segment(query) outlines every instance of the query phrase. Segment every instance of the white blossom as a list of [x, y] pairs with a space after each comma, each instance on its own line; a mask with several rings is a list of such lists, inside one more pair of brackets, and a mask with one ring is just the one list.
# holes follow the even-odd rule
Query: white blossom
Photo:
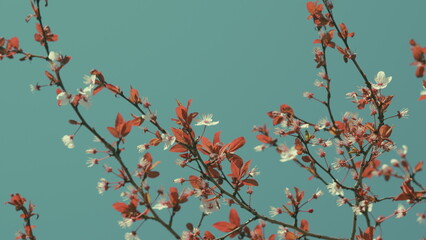
[[73, 140], [74, 135], [64, 135], [62, 138], [62, 140], [65, 146], [69, 148], [69, 149], [73, 149], [75, 146]]
[[391, 82], [392, 78], [392, 76], [386, 77], [385, 73], [383, 71], [379, 71], [376, 76], [375, 79], [376, 84], [372, 84], [372, 87], [377, 90], [386, 88], [389, 83]]
[[140, 240], [140, 239], [136, 234], [136, 232], [129, 232], [124, 234], [126, 235], [124, 236], [125, 240]]
[[174, 136], [172, 136], [168, 134], [161, 134], [162, 141], [164, 142], [164, 148], [162, 149], [166, 150], [175, 143], [176, 139], [176, 137]]
[[201, 119], [196, 119], [197, 123], [194, 125], [199, 126], [203, 125], [206, 126], [211, 126], [216, 125], [220, 122], [218, 121], [213, 121], [213, 114], [203, 114]]
[[256, 152], [260, 152], [264, 150], [266, 147], [264, 144], [260, 144], [260, 145], [254, 147], [254, 149]]
[[327, 188], [331, 195], [333, 195], [338, 196], [336, 195], [344, 196], [344, 192], [340, 185], [339, 185], [335, 182], [333, 180], [333, 182], [327, 185]]
[[51, 50], [48, 56], [48, 58], [52, 61], [58, 61], [61, 57], [61, 55], [59, 53], [52, 51]]
[[97, 187], [99, 194], [103, 194], [107, 189], [108, 191], [109, 186], [107, 185], [109, 184], [107, 180], [105, 178], [101, 178], [97, 185]]
[[405, 216], [407, 212], [407, 211], [403, 205], [401, 204], [399, 204], [397, 209], [396, 212], [396, 218], [401, 218]]
[[89, 75], [84, 75], [83, 78], [84, 79], [83, 83], [87, 85], [95, 84], [96, 76], [97, 75], [93, 75], [87, 76]]
[[133, 222], [133, 220], [129, 218], [123, 218], [123, 220], [118, 221], [119, 226], [123, 228], [128, 228], [132, 226]]
[[281, 158], [280, 161], [282, 162], [286, 162], [293, 159], [297, 156], [297, 151], [295, 147], [295, 146], [288, 148], [287, 146], [283, 145], [280, 146], [281, 154], [280, 153]]
[[219, 202], [215, 199], [216, 200], [208, 200], [208, 199], [203, 197], [201, 200], [200, 209], [200, 210], [206, 214], [209, 214], [218, 211], [220, 208]]
[[66, 105], [72, 101], [72, 95], [66, 92], [63, 92], [63, 91], [57, 95], [58, 104], [61, 106], [65, 106]]

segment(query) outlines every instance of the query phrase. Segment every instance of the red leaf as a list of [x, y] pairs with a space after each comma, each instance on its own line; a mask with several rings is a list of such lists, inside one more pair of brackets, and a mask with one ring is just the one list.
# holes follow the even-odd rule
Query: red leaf
[[257, 181], [254, 179], [244, 179], [246, 180], [242, 180], [242, 182], [244, 185], [253, 186], [257, 186], [259, 185]]
[[241, 175], [243, 176], [247, 173], [251, 163], [251, 160], [250, 160], [246, 162], [241, 169]]
[[112, 127], [107, 127], [107, 129], [111, 134], [113, 136], [116, 138], [119, 138], [119, 135], [116, 129]]
[[178, 144], [174, 145], [173, 147], [171, 147], [169, 151], [172, 152], [176, 152], [180, 153], [182, 152], [186, 152], [189, 150], [186, 147], [180, 144]]
[[10, 39], [9, 40], [7, 44], [7, 49], [13, 49], [11, 48], [19, 49], [19, 39], [16, 37], [14, 37]]
[[185, 138], [184, 137], [184, 133], [181, 129], [171, 128], [172, 131], [174, 136], [175, 136], [177, 141], [183, 143], [187, 143]]
[[137, 89], [132, 89], [134, 88], [130, 87], [131, 91], [130, 89], [130, 98], [129, 100], [133, 103], [135, 104], [142, 103], [138, 93]]
[[307, 156], [303, 156], [302, 159], [303, 161], [308, 163], [313, 162], [313, 159], [309, 156], [305, 155]]
[[212, 225], [214, 227], [218, 230], [222, 232], [229, 232], [233, 231], [236, 227], [235, 225], [228, 222], [222, 221], [221, 222], [217, 222]]
[[267, 143], [267, 144], [271, 142], [272, 142], [273, 139], [270, 137], [263, 134], [260, 134], [255, 137], [259, 140], [259, 141], [263, 143]]
[[227, 176], [229, 176], [239, 179], [240, 179], [240, 171], [239, 167], [234, 163], [236, 162], [231, 162], [231, 171], [232, 173]]
[[45, 71], [45, 74], [49, 79], [52, 83], [56, 83], [57, 81], [53, 75], [47, 71]]
[[111, 84], [107, 84], [104, 86], [112, 92], [116, 94], [120, 94], [121, 92], [120, 88]]
[[128, 206], [124, 203], [120, 202], [117, 202], [112, 205], [114, 209], [121, 213], [122, 213], [127, 210]]
[[98, 85], [93, 91], [93, 95], [95, 95], [101, 91], [104, 87], [100, 85]]
[[159, 176], [161, 174], [159, 172], [155, 171], [149, 171], [147, 174], [148, 177], [151, 178], [155, 178]]
[[424, 76], [425, 67], [423, 66], [418, 66], [416, 70], [416, 77], [420, 78]]
[[215, 237], [211, 232], [207, 231], [204, 233], [204, 235], [203, 240], [214, 240], [215, 238]]
[[298, 236], [291, 232], [286, 232], [285, 235], [285, 240], [294, 240], [298, 239]]
[[52, 36], [51, 34], [47, 40], [50, 41], [57, 41], [58, 39], [58, 35], [56, 34], [52, 34]]
[[281, 116], [277, 117], [276, 116], [273, 120], [273, 124], [274, 126], [279, 124], [285, 119]]
[[423, 165], [423, 161], [421, 161], [417, 163], [414, 168], [414, 173], [419, 172], [422, 170]]
[[[233, 207], [230, 211], [230, 213], [229, 218], [230, 222], [223, 222], [225, 221], [218, 222], [213, 224], [213, 228], [214, 227], [220, 231], [225, 232], [230, 232], [234, 230], [240, 226], [240, 219], [237, 212]], [[230, 234], [230, 238], [232, 238], [239, 234], [239, 231], [233, 232], [235, 233]]]
[[38, 33], [42, 34], [42, 32], [43, 32], [40, 24], [38, 23], [36, 23], [36, 29]]
[[280, 107], [280, 111], [283, 113], [285, 113], [289, 115], [290, 115], [291, 118], [294, 114], [294, 111], [293, 110], [289, 105], [283, 104]]
[[230, 211], [230, 213], [229, 218], [231, 223], [237, 226], [241, 225], [240, 224], [240, 219], [237, 211], [233, 208]]
[[309, 224], [307, 220], [303, 219], [301, 221], [300, 228], [305, 231], [308, 232], [309, 232]]
[[418, 101], [425, 100], [426, 100], [426, 95], [421, 95], [418, 100]]
[[120, 113], [118, 113], [116, 117], [115, 124], [116, 129], [119, 125], [120, 125], [125, 122], [124, 119]]
[[215, 144], [220, 142], [220, 133], [222, 132], [219, 131], [215, 133], [214, 136], [213, 143]]
[[238, 149], [242, 147], [245, 143], [246, 142], [244, 137], [240, 137], [235, 139], [230, 143], [228, 150], [228, 152], [232, 153], [234, 152]]
[[128, 135], [129, 134], [131, 130], [133, 125], [131, 121], [127, 121], [124, 125], [123, 123], [123, 126], [121, 130], [121, 136], [124, 137]]

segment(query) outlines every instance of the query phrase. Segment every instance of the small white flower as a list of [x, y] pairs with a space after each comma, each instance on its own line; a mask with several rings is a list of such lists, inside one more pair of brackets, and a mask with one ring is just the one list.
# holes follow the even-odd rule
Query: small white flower
[[176, 137], [174, 136], [172, 136], [168, 134], [161, 134], [162, 141], [164, 142], [164, 148], [162, 149], [166, 150], [175, 143]]
[[353, 213], [355, 213], [357, 215], [362, 215], [362, 210], [361, 212], [360, 206], [358, 206], [354, 205], [352, 208]]
[[288, 228], [284, 227], [280, 225], [278, 227], [277, 235], [282, 239], [286, 239], [286, 233], [288, 232]]
[[310, 99], [312, 99], [314, 97], [314, 93], [308, 92], [307, 91], [303, 93], [303, 97]]
[[405, 216], [407, 212], [407, 211], [403, 205], [401, 204], [399, 204], [397, 209], [396, 212], [396, 218], [401, 218]]
[[88, 154], [96, 154], [97, 153], [97, 149], [93, 148], [92, 148], [85, 150], [85, 153]]
[[260, 152], [264, 150], [266, 147], [264, 144], [260, 144], [262, 145], [255, 146], [254, 149], [256, 152]]
[[142, 144], [137, 146], [137, 150], [141, 153], [148, 149], [149, 149], [149, 144]]
[[260, 175], [260, 172], [256, 170], [258, 170], [257, 167], [255, 167], [251, 169], [248, 173], [248, 174], [250, 177], [254, 177], [258, 175]]
[[330, 122], [325, 118], [321, 118], [323, 119], [320, 119], [317, 125], [320, 130], [325, 129], [323, 128], [329, 127], [331, 126]]
[[271, 217], [275, 217], [277, 215], [282, 213], [283, 212], [281, 208], [272, 207], [272, 206], [270, 207], [271, 211], [270, 209], [269, 214]]
[[291, 192], [290, 192], [289, 188], [286, 187], [284, 190], [284, 192], [286, 196], [286, 197], [290, 199], [292, 196]]
[[125, 233], [125, 237], [124, 235], [125, 240], [140, 240], [140, 239], [136, 234], [136, 232], [132, 231], [134, 232], [131, 232]]
[[333, 182], [327, 185], [327, 188], [331, 195], [333, 195], [338, 196], [336, 195], [344, 196], [344, 192], [340, 185], [339, 185], [335, 182], [333, 180]]
[[317, 192], [313, 195], [313, 199], [314, 197], [315, 199], [323, 195], [324, 194], [322, 190], [317, 190]]
[[177, 178], [172, 181], [175, 183], [181, 183], [181, 184], [186, 180], [183, 178]]
[[209, 214], [218, 211], [220, 208], [219, 202], [216, 200], [208, 200], [208, 199], [203, 197], [201, 200], [200, 210], [206, 214]]
[[401, 158], [405, 159], [408, 152], [408, 147], [406, 145], [402, 145], [402, 149], [397, 149], [397, 153], [399, 154]]
[[396, 159], [391, 159], [390, 162], [393, 166], [398, 167], [399, 167], [399, 161]]
[[94, 86], [95, 85], [91, 84], [90, 85], [83, 89], [84, 90], [79, 90], [79, 92], [81, 95], [81, 99], [79, 100], [79, 104], [85, 106], [83, 107], [89, 108], [91, 105], [90, 99], [93, 94], [93, 90]]
[[163, 200], [161, 201], [160, 201], [157, 203], [151, 208], [155, 209], [160, 210], [167, 208], [168, 208], [167, 203], [167, 201]]
[[150, 107], [151, 106], [150, 102], [149, 102], [147, 97], [142, 97], [141, 99], [142, 105], [146, 108]]
[[30, 84], [30, 90], [33, 94], [34, 93], [38, 91], [40, 91], [40, 85], [37, 84], [35, 85]]
[[326, 71], [321, 71], [317, 73], [317, 76], [322, 77], [320, 78], [325, 79], [327, 76], [325, 72]]
[[316, 80], [315, 79], [314, 84], [316, 87], [323, 87], [324, 85], [324, 83], [322, 81]]
[[379, 71], [376, 76], [375, 79], [376, 84], [372, 84], [372, 87], [377, 90], [386, 88], [389, 83], [391, 82], [392, 78], [392, 76], [386, 77], [385, 73], [383, 71]]
[[420, 224], [425, 222], [426, 214], [424, 213], [416, 213], [417, 217], [418, 216], [416, 221]]
[[119, 221], [118, 222], [119, 226], [123, 228], [128, 228], [132, 226], [133, 222], [133, 220], [129, 218], [123, 218], [123, 220]]
[[145, 121], [155, 121], [157, 117], [157, 114], [153, 112], [150, 112], [146, 114], [141, 116]]
[[186, 161], [185, 161], [181, 159], [176, 159], [175, 164], [181, 167], [185, 167], [186, 165]]
[[194, 125], [199, 126], [203, 125], [207, 126], [211, 126], [216, 125], [220, 122], [219, 121], [215, 121], [215, 122], [212, 120], [213, 114], [203, 114], [202, 117], [202, 119], [196, 119], [197, 123]]
[[61, 106], [64, 106], [71, 102], [72, 98], [72, 95], [66, 92], [63, 92], [63, 91], [57, 95], [58, 104]]
[[281, 158], [280, 161], [282, 162], [286, 162], [293, 159], [297, 156], [297, 151], [294, 146], [290, 148], [284, 145], [282, 145], [280, 146], [281, 154], [280, 153]]
[[101, 178], [97, 185], [97, 187], [99, 194], [103, 194], [107, 189], [108, 191], [109, 185], [108, 187], [109, 182], [104, 178]]
[[92, 167], [97, 164], [99, 163], [99, 159], [93, 158], [88, 158], [90, 159], [86, 161], [86, 164], [89, 166], [87, 167]]
[[83, 83], [87, 85], [95, 84], [96, 79], [96, 75], [90, 75], [92, 76], [84, 75], [83, 78], [84, 79]]
[[48, 58], [52, 61], [58, 61], [61, 57], [61, 55], [59, 53], [52, 51], [51, 50], [48, 56]]
[[340, 207], [346, 203], [347, 203], [348, 200], [345, 198], [340, 198], [336, 200], [336, 203], [338, 207]]
[[75, 146], [73, 140], [74, 135], [64, 135], [62, 138], [62, 140], [65, 146], [69, 148], [69, 149], [73, 149]]
[[373, 204], [365, 200], [364, 200], [360, 202], [358, 206], [356, 206], [356, 205], [352, 207], [353, 211], [356, 215], [361, 215], [365, 212], [371, 212], [372, 210]]
[[145, 169], [149, 164], [151, 164], [145, 157], [141, 157], [138, 164], [138, 167], [141, 168]]
[[349, 99], [353, 99], [358, 100], [357, 96], [359, 95], [355, 92], [349, 92], [345, 94], [346, 98]]
[[408, 108], [404, 108], [399, 111], [397, 111], [397, 114], [398, 118], [408, 118], [409, 114], [407, 113], [409, 112]]

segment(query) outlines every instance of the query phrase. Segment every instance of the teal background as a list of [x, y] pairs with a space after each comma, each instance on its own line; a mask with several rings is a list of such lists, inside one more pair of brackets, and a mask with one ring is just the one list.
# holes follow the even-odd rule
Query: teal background
[[[193, 98], [192, 110], [202, 113], [213, 113], [219, 125], [208, 128], [207, 136], [221, 129], [223, 142], [228, 142], [239, 136], [247, 137], [247, 145], [240, 152], [245, 161], [251, 158], [262, 174], [258, 177], [261, 187], [255, 189], [253, 203], [260, 212], [267, 213], [269, 206], [279, 206], [286, 202], [283, 192], [283, 188], [296, 186], [306, 191], [308, 197], [318, 188], [327, 191], [318, 181], [307, 181], [309, 175], [290, 162], [282, 163], [273, 149], [262, 153], [255, 153], [252, 148], [258, 144], [251, 130], [253, 125], [262, 125], [271, 121], [264, 113], [277, 109], [283, 103], [291, 105], [298, 115], [315, 122], [326, 115], [323, 107], [302, 97], [303, 91], [313, 91], [319, 96], [325, 95], [311, 83], [318, 78], [313, 59], [313, 40], [318, 37], [312, 22], [307, 20], [306, 1], [288, 0], [232, 0], [92, 1], [58, 1], [50, 0], [48, 9], [42, 8], [43, 19], [59, 37], [59, 41], [50, 44], [51, 50], [72, 56], [72, 60], [61, 73], [68, 89], [73, 90], [83, 87], [82, 76], [94, 68], [102, 71], [107, 80], [127, 91], [130, 84], [150, 100], [163, 126], [169, 129], [174, 124], [168, 120], [174, 116], [175, 98], [184, 102]], [[57, 107], [54, 89], [45, 88], [33, 95], [29, 90], [29, 84], [48, 83], [43, 72], [49, 68], [45, 61], [22, 62], [4, 59], [0, 64], [2, 90], [0, 96], [1, 117], [0, 122], [0, 201], [9, 201], [9, 194], [18, 192], [36, 204], [40, 218], [34, 222], [37, 239], [123, 239], [124, 232], [116, 222], [122, 218], [110, 205], [121, 200], [117, 191], [108, 191], [102, 197], [97, 193], [96, 185], [101, 176], [115, 182], [115, 177], [105, 174], [102, 167], [87, 168], [85, 163], [88, 158], [83, 151], [90, 147], [100, 147], [84, 129], [75, 138], [76, 149], [66, 149], [61, 142], [62, 135], [74, 133], [75, 128], [66, 122], [76, 118], [69, 107]], [[396, 95], [388, 115], [408, 106], [410, 117], [402, 120], [392, 119], [388, 124], [395, 124], [393, 139], [399, 147], [405, 143], [409, 148], [408, 158], [413, 163], [424, 159], [425, 133], [425, 102], [417, 102], [421, 87], [420, 80], [415, 78], [408, 42], [411, 37], [426, 46], [423, 16], [426, 2], [422, 0], [396, 1], [338, 1], [334, 3], [336, 21], [345, 23], [350, 31], [356, 34], [350, 44], [371, 82], [378, 70], [394, 77], [384, 93]], [[25, 24], [24, 17], [32, 12], [28, 1], [1, 0], [0, 35], [6, 38], [18, 36], [23, 50], [42, 55], [45, 51], [33, 39], [35, 21]], [[335, 198], [328, 194], [310, 205], [316, 212], [305, 216], [310, 222], [312, 232], [346, 238], [350, 229], [351, 209], [335, 207]], [[343, 63], [340, 53], [331, 50], [328, 60], [333, 86], [333, 107], [336, 117], [356, 108], [345, 97], [345, 93], [356, 90], [363, 82], [353, 65]], [[81, 109], [93, 125], [112, 141], [105, 128], [113, 125], [117, 112], [121, 112], [128, 120], [134, 109], [105, 91], [95, 97], [91, 110]], [[383, 225], [383, 239], [419, 239], [426, 236], [425, 225], [417, 224], [415, 213], [425, 211], [424, 205], [418, 205], [403, 219], [391, 219]], [[161, 177], [151, 185], [154, 190], [159, 186], [180, 186], [171, 182], [174, 178], [187, 176], [189, 172], [173, 165], [177, 155], [163, 151], [162, 146], [151, 151], [155, 160], [160, 160]], [[0, 235], [2, 239], [13, 239], [15, 231], [22, 230], [22, 221], [11, 206], [2, 206], [0, 210]], [[128, 140], [124, 156], [129, 165], [135, 164], [140, 156], [135, 146], [148, 141], [148, 137], [135, 128]], [[182, 232], [187, 221], [197, 223], [200, 216], [197, 200], [185, 205], [175, 220], [176, 227]], [[143, 239], [173, 239], [165, 232], [157, 225], [148, 223], [141, 227], [139, 236]], [[378, 193], [398, 194], [400, 181], [387, 182], [377, 178], [374, 190]], [[392, 214], [398, 203], [387, 203], [382, 206], [374, 205], [375, 216]], [[224, 206], [223, 213], [210, 215], [203, 230], [212, 222], [228, 219], [228, 208]], [[380, 157], [385, 164], [398, 156], [393, 152]], [[276, 232], [276, 227], [269, 227], [268, 235]], [[423, 172], [418, 178], [424, 183], [426, 179]], [[244, 221], [248, 217], [241, 212]], [[111, 158], [108, 163], [115, 166]], [[282, 215], [278, 219], [289, 219]]]

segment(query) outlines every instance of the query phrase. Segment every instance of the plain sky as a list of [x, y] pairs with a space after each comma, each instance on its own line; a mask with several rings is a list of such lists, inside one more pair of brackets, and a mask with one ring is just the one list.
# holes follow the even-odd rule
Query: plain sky
[[[283, 188], [300, 187], [309, 197], [318, 188], [327, 191], [319, 181], [307, 181], [309, 175], [290, 162], [279, 163], [279, 155], [272, 149], [263, 153], [255, 153], [252, 148], [258, 144], [251, 130], [254, 125], [271, 124], [266, 112], [277, 109], [284, 103], [292, 106], [298, 115], [315, 122], [326, 116], [324, 107], [301, 96], [304, 91], [312, 91], [320, 97], [325, 95], [312, 84], [318, 77], [312, 52], [317, 34], [311, 21], [307, 20], [306, 1], [294, 0], [218, 0], [214, 1], [200, 0], [58, 1], [50, 0], [48, 9], [42, 8], [43, 19], [59, 37], [60, 41], [50, 44], [51, 50], [72, 56], [72, 60], [61, 73], [69, 90], [84, 87], [82, 76], [95, 68], [101, 70], [107, 79], [127, 91], [131, 85], [150, 100], [164, 126], [170, 129], [177, 98], [183, 102], [193, 98], [192, 110], [202, 113], [212, 113], [220, 124], [207, 129], [208, 136], [221, 129], [224, 143], [243, 135], [247, 140], [246, 147], [239, 152], [245, 160], [252, 159], [262, 174], [258, 177], [261, 187], [254, 190], [253, 203], [262, 213], [267, 213], [269, 206], [279, 206], [285, 203]], [[122, 239], [125, 232], [117, 223], [121, 215], [110, 206], [120, 200], [119, 191], [109, 191], [100, 196], [95, 188], [99, 178], [104, 177], [111, 181], [116, 181], [100, 167], [87, 168], [85, 149], [100, 146], [92, 141], [92, 136], [85, 130], [80, 131], [75, 139], [76, 149], [66, 149], [60, 140], [63, 135], [72, 134], [76, 128], [66, 122], [75, 118], [70, 107], [57, 107], [54, 88], [46, 88], [32, 95], [28, 85], [48, 82], [43, 72], [49, 68], [44, 61], [23, 62], [5, 59], [0, 64], [1, 83], [0, 106], [2, 113], [0, 120], [0, 149], [2, 153], [0, 164], [0, 201], [8, 201], [9, 194], [18, 192], [35, 204], [40, 217], [35, 223], [37, 239]], [[409, 119], [389, 119], [389, 124], [394, 125], [393, 138], [397, 146], [407, 145], [409, 150], [408, 159], [413, 163], [424, 159], [426, 103], [417, 101], [421, 87], [420, 80], [415, 78], [408, 41], [412, 38], [426, 46], [426, 34], [424, 30], [425, 0], [392, 1], [378, 0], [360, 0], [356, 1], [334, 1], [336, 21], [345, 23], [355, 37], [349, 41], [370, 81], [379, 70], [394, 77], [384, 94], [395, 95], [389, 115], [407, 106], [410, 110]], [[32, 12], [29, 1], [1, 0], [0, 35], [6, 38], [18, 36], [23, 50], [42, 55], [44, 51], [33, 38], [35, 22], [25, 23], [24, 18]], [[310, 205], [316, 212], [303, 216], [310, 221], [313, 232], [341, 237], [349, 236], [351, 212], [349, 208], [336, 208], [334, 197], [327, 195]], [[345, 97], [345, 93], [356, 90], [363, 82], [353, 65], [343, 63], [341, 55], [332, 50], [328, 60], [333, 86], [333, 107], [336, 117], [347, 111], [357, 111], [354, 105]], [[128, 120], [133, 110], [121, 100], [104, 91], [94, 98], [92, 109], [81, 109], [91, 123], [112, 141], [105, 128], [113, 125], [117, 112], [121, 112]], [[426, 236], [425, 225], [417, 224], [415, 213], [425, 211], [424, 204], [415, 207], [407, 218], [390, 220], [383, 225], [383, 239], [418, 239]], [[184, 187], [171, 183], [173, 179], [187, 176], [189, 172], [175, 166], [176, 154], [164, 152], [161, 147], [152, 150], [153, 159], [162, 161], [158, 168], [162, 175], [151, 187], [169, 186]], [[13, 239], [16, 231], [22, 229], [22, 222], [11, 206], [2, 206], [0, 210], [0, 235], [2, 239]], [[125, 159], [132, 166], [141, 156], [134, 147], [148, 140], [139, 130], [134, 130], [126, 145]], [[200, 216], [197, 200], [183, 207], [188, 213], [177, 216], [176, 225], [180, 233], [187, 222], [196, 223]], [[173, 239], [156, 224], [143, 224], [139, 234], [142, 239]], [[376, 192], [398, 193], [400, 182], [375, 179]], [[391, 202], [375, 209], [374, 216], [390, 215], [398, 203]], [[228, 210], [225, 206], [222, 214], [212, 214], [205, 224], [227, 219]], [[398, 156], [392, 152], [379, 158], [384, 163]], [[269, 235], [277, 231], [274, 226], [268, 228]], [[426, 178], [423, 172], [419, 177], [424, 184]], [[282, 139], [281, 142], [291, 144], [291, 140]], [[205, 226], [202, 230], [212, 229]], [[366, 112], [361, 113], [367, 119]]]

